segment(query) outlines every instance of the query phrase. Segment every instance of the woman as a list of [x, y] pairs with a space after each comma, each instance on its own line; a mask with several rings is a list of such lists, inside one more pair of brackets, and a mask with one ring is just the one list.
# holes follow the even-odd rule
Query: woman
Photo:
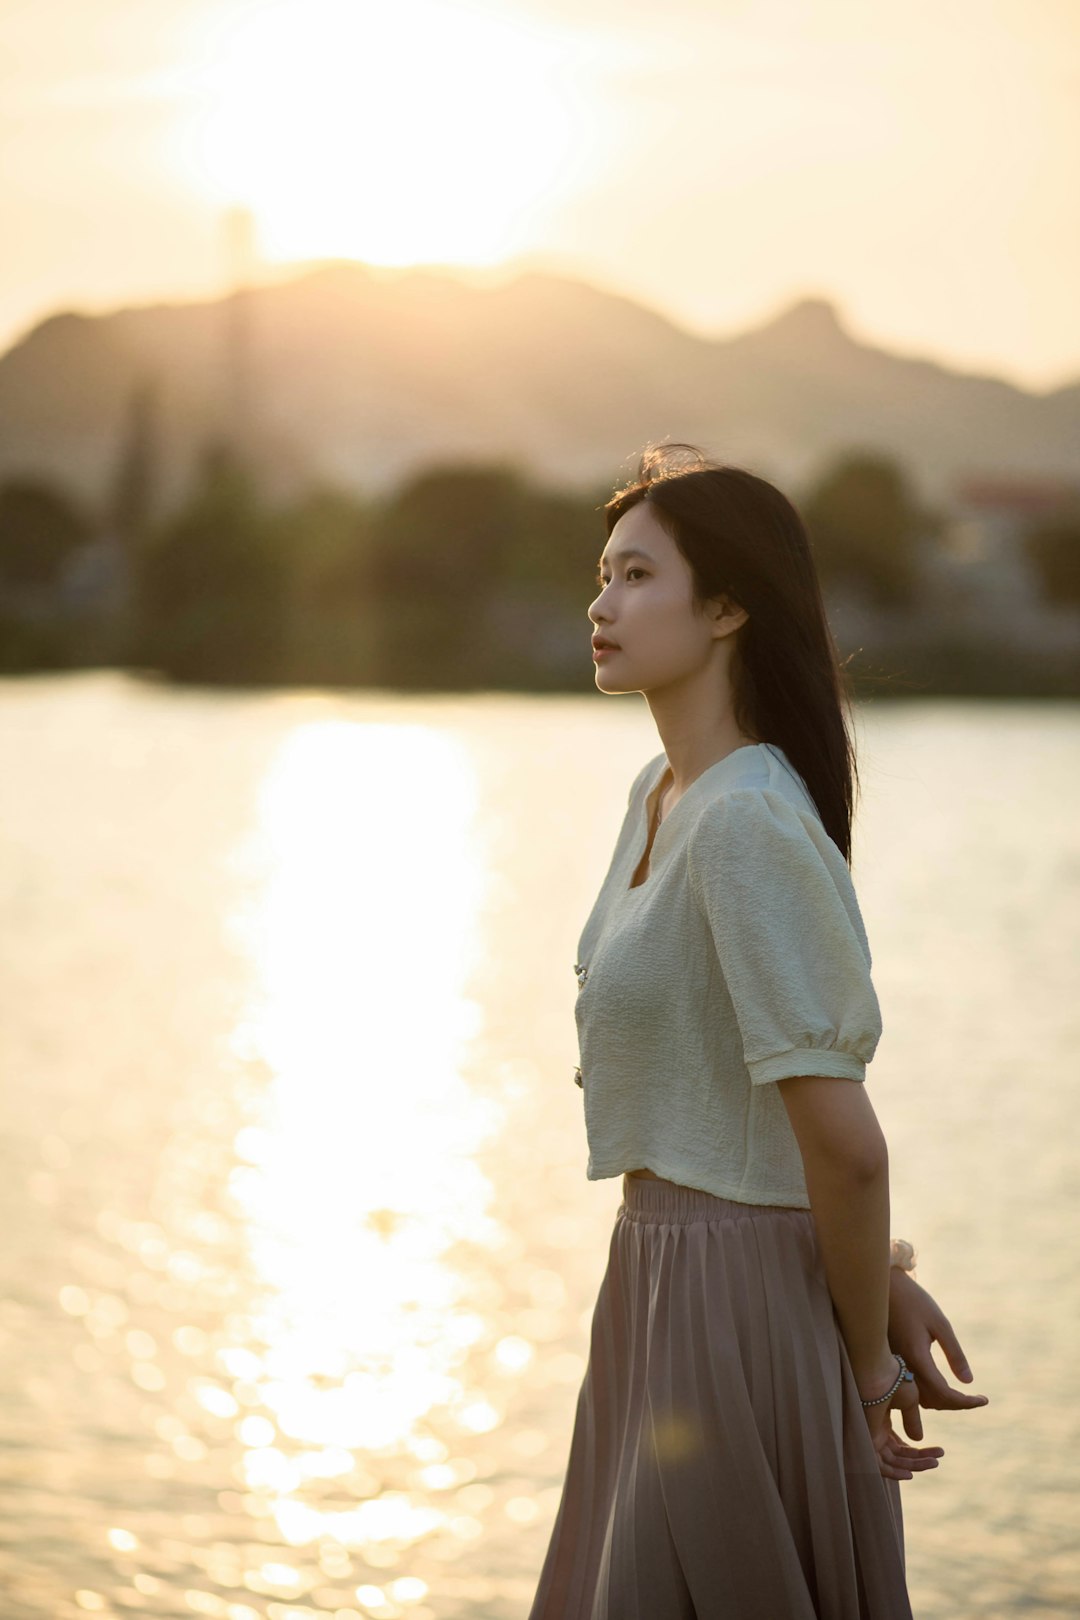
[[854, 757], [844, 717], [847, 698], [806, 533], [794, 506], [771, 484], [742, 469], [714, 465], [686, 445], [645, 451], [637, 479], [606, 505], [608, 540], [590, 613], [599, 690], [644, 693], [665, 748], [635, 778], [610, 866], [579, 942], [577, 1016], [590, 1180], [622, 1174], [622, 1195], [594, 1317], [562, 1497], [529, 1620], [909, 1620], [899, 1482], [936, 1466], [943, 1448], [923, 1445], [919, 1406], [983, 1405], [945, 1383], [929, 1351], [937, 1339], [959, 1377], [971, 1378], [949, 1323], [910, 1276], [910, 1246], [890, 1243], [887, 1149], [862, 1081], [882, 1030], [867, 941], [849, 870]]

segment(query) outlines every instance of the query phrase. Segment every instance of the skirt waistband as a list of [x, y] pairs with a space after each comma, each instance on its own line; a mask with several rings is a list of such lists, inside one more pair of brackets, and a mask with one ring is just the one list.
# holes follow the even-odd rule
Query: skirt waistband
[[639, 1222], [683, 1225], [701, 1221], [731, 1220], [780, 1215], [798, 1217], [810, 1223], [811, 1210], [795, 1206], [752, 1204], [733, 1200], [664, 1179], [653, 1179], [624, 1173], [622, 1180], [622, 1202], [617, 1213], [624, 1218]]

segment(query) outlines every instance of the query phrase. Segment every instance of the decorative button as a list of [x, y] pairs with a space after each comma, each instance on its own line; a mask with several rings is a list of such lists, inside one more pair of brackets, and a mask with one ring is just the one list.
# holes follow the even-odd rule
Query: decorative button
[[574, 963], [574, 971], [577, 976], [579, 989], [584, 986], [588, 975], [588, 967], [584, 964]]
[[577, 1066], [574, 1071], [574, 1078], [575, 1084], [583, 1089], [582, 1070]]

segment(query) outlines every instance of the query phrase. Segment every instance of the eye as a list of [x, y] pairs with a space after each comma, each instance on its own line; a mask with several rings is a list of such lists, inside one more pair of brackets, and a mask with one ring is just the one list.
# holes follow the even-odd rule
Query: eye
[[[606, 578], [598, 571], [595, 577], [595, 581], [598, 587], [602, 590], [606, 586], [607, 582]], [[633, 574], [640, 574], [644, 575], [646, 571], [638, 567], [631, 567], [627, 572], [627, 579]]]

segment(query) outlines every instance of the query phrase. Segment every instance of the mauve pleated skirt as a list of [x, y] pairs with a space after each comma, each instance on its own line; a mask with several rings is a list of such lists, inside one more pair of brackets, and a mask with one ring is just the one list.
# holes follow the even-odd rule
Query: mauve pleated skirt
[[593, 1314], [589, 1359], [579, 1396], [562, 1496], [528, 1620], [912, 1620], [906, 1585], [899, 1483], [882, 1478], [834, 1311], [809, 1210], [738, 1203], [672, 1183], [625, 1175], [605, 1272]]

